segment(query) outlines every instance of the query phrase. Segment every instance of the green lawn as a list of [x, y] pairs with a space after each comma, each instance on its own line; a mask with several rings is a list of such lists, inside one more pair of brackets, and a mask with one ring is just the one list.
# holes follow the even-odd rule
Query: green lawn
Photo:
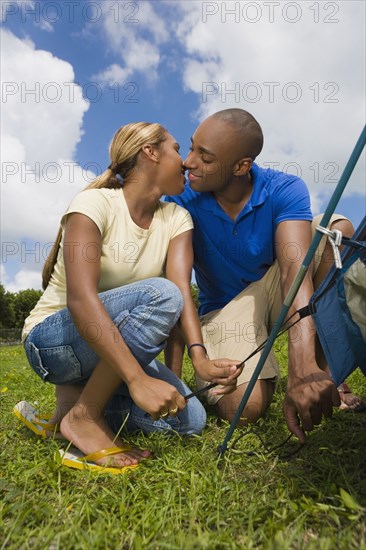
[[[257, 437], [249, 435], [238, 442], [237, 447], [240, 451], [255, 451], [251, 456], [228, 451], [219, 465], [215, 448], [223, 441], [228, 425], [210, 417], [203, 436], [184, 439], [154, 434], [148, 437], [141, 435], [130, 437], [133, 442], [154, 451], [154, 458], [125, 476], [100, 475], [71, 470], [56, 464], [52, 457], [60, 442], [38, 439], [11, 414], [12, 406], [22, 398], [36, 404], [40, 411], [51, 411], [53, 402], [53, 387], [42, 383], [29, 369], [22, 347], [1, 347], [1, 408], [2, 504], [1, 547], [8, 549], [152, 549], [243, 549], [247, 548], [337, 550], [366, 549], [366, 415], [338, 411], [307, 437], [307, 444], [295, 457], [287, 459], [279, 454], [266, 454]], [[272, 446], [281, 442], [287, 434], [281, 411], [285, 378], [267, 417], [257, 428], [266, 442]], [[366, 398], [366, 378], [357, 371], [348, 381], [355, 391]], [[283, 366], [286, 355], [283, 339], [276, 352]], [[185, 378], [191, 384], [192, 375], [187, 362], [185, 369]]]

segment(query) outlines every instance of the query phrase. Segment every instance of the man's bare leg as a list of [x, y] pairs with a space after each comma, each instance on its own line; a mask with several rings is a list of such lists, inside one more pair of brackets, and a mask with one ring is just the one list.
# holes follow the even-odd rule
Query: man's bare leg
[[[275, 388], [275, 384], [272, 380], [260, 379], [255, 384], [248, 401], [241, 415], [238, 425], [245, 426], [249, 423], [255, 423], [262, 417], [270, 404], [272, 400]], [[248, 383], [244, 383], [237, 387], [237, 388], [233, 393], [223, 396], [218, 402], [215, 407], [218, 415], [221, 418], [231, 422], [233, 419], [248, 385]]]
[[[330, 269], [334, 264], [334, 256], [332, 248], [328, 240], [327, 240], [320, 262], [319, 266], [314, 276], [313, 281], [314, 289], [316, 290], [324, 279]], [[341, 219], [331, 224], [330, 229], [336, 229], [341, 231], [343, 236], [351, 238], [354, 233], [354, 228], [352, 224], [349, 220]], [[342, 250], [343, 246], [339, 248]]]
[[184, 353], [185, 343], [180, 330], [176, 324], [174, 328], [173, 328], [167, 341], [167, 345], [164, 351], [164, 356], [165, 364], [178, 378], [182, 378], [182, 369], [183, 359]]

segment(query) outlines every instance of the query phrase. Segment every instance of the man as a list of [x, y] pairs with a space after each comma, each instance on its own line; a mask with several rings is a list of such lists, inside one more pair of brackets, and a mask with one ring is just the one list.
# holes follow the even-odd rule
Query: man
[[[199, 292], [201, 325], [208, 357], [214, 359], [225, 357], [244, 359], [265, 340], [280, 310], [283, 301], [309, 247], [312, 237], [310, 199], [305, 183], [297, 177], [257, 166], [254, 161], [262, 150], [263, 136], [261, 128], [252, 115], [241, 109], [229, 109], [216, 113], [205, 120], [194, 133], [190, 152], [185, 162], [189, 180], [183, 195], [166, 199], [178, 203], [190, 212], [194, 223], [194, 266]], [[322, 355], [316, 348], [316, 335], [312, 320], [308, 316], [289, 331], [288, 380], [284, 406], [284, 415], [289, 428], [301, 441], [305, 440], [305, 432], [321, 422], [322, 416], [331, 417], [333, 406], [340, 406], [340, 396], [328, 373], [319, 367], [325, 367]], [[264, 413], [272, 399], [279, 370], [273, 352], [270, 353], [241, 418], [242, 423], [257, 421]], [[237, 389], [231, 394], [220, 396], [208, 393], [208, 403], [215, 405], [219, 416], [231, 421], [241, 400], [258, 360], [257, 355], [248, 361], [238, 379]], [[313, 273], [310, 269], [297, 294], [289, 314], [307, 305], [314, 290]], [[315, 285], [319, 284], [330, 265], [324, 238], [315, 261]], [[353, 234], [352, 224], [342, 216], [333, 216], [330, 226], [349, 236]], [[172, 359], [171, 367], [179, 372], [181, 356]], [[201, 387], [206, 383], [198, 379], [197, 384]], [[197, 353], [204, 353], [205, 349], [196, 348]]]

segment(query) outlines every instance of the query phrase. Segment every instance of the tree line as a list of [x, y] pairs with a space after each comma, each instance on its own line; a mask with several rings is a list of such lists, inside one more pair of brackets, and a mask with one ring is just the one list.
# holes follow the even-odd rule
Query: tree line
[[1, 283], [0, 285], [0, 329], [21, 329], [27, 316], [34, 307], [42, 294], [42, 291], [32, 289], [22, 290], [14, 293], [7, 291]]
[[[0, 286], [0, 329], [22, 329], [25, 320], [36, 304], [42, 294], [42, 291], [32, 289], [22, 290], [14, 293], [7, 291], [1, 283]], [[198, 293], [198, 289], [196, 285], [192, 284], [191, 287], [192, 296], [196, 305], [198, 302], [197, 297]]]

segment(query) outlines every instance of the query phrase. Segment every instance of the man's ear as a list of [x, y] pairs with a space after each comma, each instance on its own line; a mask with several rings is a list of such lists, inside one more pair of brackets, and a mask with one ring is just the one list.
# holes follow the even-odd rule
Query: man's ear
[[247, 157], [240, 159], [235, 165], [233, 171], [233, 175], [237, 176], [241, 176], [245, 175], [249, 172], [251, 168], [253, 163], [253, 159], [248, 157]]
[[148, 143], [147, 143], [142, 146], [141, 151], [144, 156], [148, 159], [153, 161], [154, 162], [159, 162], [159, 156], [158, 149], [152, 145]]

